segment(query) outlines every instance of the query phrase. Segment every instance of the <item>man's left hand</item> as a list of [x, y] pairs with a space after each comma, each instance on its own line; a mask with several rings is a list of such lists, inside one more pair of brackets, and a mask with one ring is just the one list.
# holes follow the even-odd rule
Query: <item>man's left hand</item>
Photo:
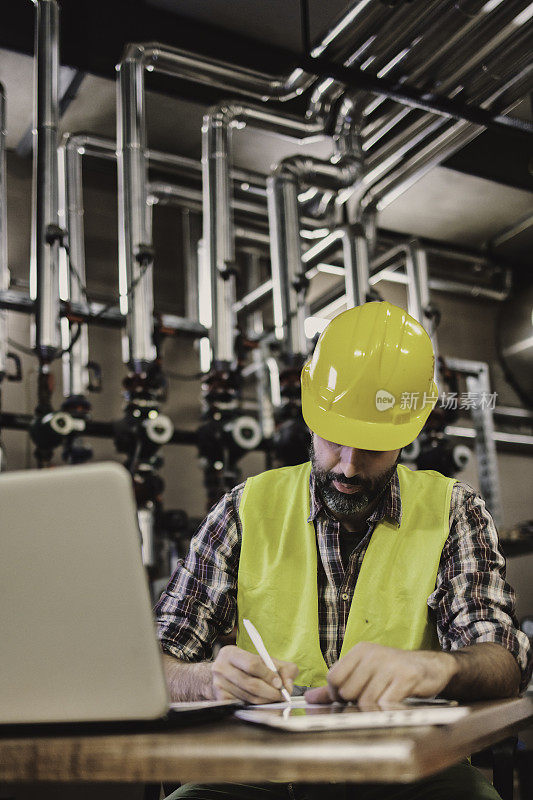
[[335, 701], [345, 702], [350, 701], [357, 702], [361, 709], [383, 708], [399, 703], [408, 696], [431, 697], [444, 690], [459, 669], [456, 658], [451, 653], [428, 651], [407, 651], [367, 642], [361, 642], [356, 645], [332, 667], [328, 674], [326, 686], [308, 690], [305, 695], [306, 701], [312, 703], [329, 703]]

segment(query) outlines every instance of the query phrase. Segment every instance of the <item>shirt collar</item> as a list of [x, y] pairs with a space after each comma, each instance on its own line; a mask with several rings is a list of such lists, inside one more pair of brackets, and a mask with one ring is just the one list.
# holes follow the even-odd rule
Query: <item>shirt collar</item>
[[[390, 519], [399, 527], [401, 523], [402, 515], [402, 506], [399, 481], [397, 470], [395, 470], [381, 501], [371, 515], [368, 517], [367, 522], [373, 527], [384, 518]], [[311, 470], [309, 482], [310, 488], [310, 514], [307, 521], [312, 522], [317, 518], [320, 513], [328, 514], [317, 487], [313, 470]]]

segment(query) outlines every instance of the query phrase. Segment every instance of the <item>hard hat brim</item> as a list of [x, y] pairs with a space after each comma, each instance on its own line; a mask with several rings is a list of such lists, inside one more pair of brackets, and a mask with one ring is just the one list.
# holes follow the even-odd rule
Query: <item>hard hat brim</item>
[[429, 404], [407, 422], [400, 424], [389, 422], [374, 422], [352, 419], [322, 408], [307, 397], [305, 392], [302, 392], [302, 412], [304, 420], [312, 431], [325, 440], [346, 446], [368, 450], [393, 450], [405, 447], [417, 438], [436, 403]]

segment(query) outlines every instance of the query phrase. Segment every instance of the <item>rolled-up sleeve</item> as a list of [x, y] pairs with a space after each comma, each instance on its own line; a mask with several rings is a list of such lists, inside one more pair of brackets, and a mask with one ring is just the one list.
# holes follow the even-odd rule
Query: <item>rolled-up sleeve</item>
[[166, 588], [155, 606], [155, 610], [158, 633], [162, 649], [181, 660], [195, 662], [211, 658], [213, 643], [218, 635], [229, 633], [235, 623], [238, 563], [241, 543], [240, 525], [237, 514], [238, 500], [245, 484], [241, 484], [221, 499], [212, 509], [192, 539], [187, 557], [179, 562]]
[[505, 647], [515, 657], [521, 672], [521, 692], [528, 686], [532, 670], [531, 649], [528, 638], [519, 628], [515, 612], [515, 593], [506, 580], [505, 560], [499, 548], [498, 536], [494, 522], [481, 496], [465, 483], [457, 482], [453, 487], [450, 511], [450, 533], [442, 552], [435, 590], [428, 599], [428, 605], [435, 613], [440, 644], [443, 650], [454, 650], [480, 642], [493, 642]]

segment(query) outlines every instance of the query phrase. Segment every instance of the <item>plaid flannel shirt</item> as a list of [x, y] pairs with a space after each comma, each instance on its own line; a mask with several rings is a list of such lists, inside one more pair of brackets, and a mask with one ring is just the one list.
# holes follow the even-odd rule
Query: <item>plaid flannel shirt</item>
[[[440, 645], [444, 651], [455, 650], [479, 642], [499, 643], [513, 654], [521, 670], [521, 692], [530, 681], [532, 666], [529, 639], [519, 630], [515, 614], [515, 594], [505, 579], [505, 560], [500, 550], [496, 528], [481, 496], [466, 483], [456, 482], [452, 490], [449, 519], [450, 532], [442, 551], [435, 587], [427, 602], [436, 623]], [[224, 496], [211, 510], [192, 540], [187, 557], [179, 562], [156, 606], [158, 633], [163, 650], [182, 660], [191, 662], [211, 659], [213, 645], [218, 635], [230, 633], [236, 621], [237, 580], [242, 530], [238, 510], [244, 486], [243, 482]], [[367, 520], [368, 530], [362, 538], [354, 538], [355, 546], [345, 570], [339, 545], [340, 523], [328, 514], [310, 472], [310, 521], [314, 524], [317, 540], [318, 562], [319, 640], [326, 664], [330, 668], [339, 657], [351, 602], [364, 556], [376, 524], [385, 516], [400, 525], [402, 514], [402, 505], [398, 475], [394, 473], [381, 502]]]

